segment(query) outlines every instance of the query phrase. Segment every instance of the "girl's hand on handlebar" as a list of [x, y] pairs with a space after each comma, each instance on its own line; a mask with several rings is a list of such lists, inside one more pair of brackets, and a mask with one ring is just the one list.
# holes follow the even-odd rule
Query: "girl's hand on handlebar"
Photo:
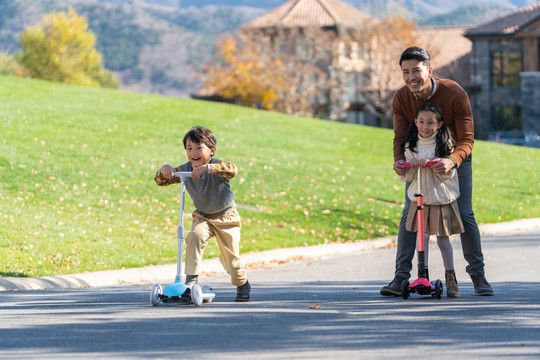
[[425, 158], [418, 160], [419, 166], [423, 168], [427, 167], [427, 165], [430, 160], [426, 158]]
[[417, 168], [421, 166], [422, 166], [422, 160], [424, 160], [425, 159], [419, 160], [414, 158], [409, 160], [409, 165], [410, 163], [411, 168]]

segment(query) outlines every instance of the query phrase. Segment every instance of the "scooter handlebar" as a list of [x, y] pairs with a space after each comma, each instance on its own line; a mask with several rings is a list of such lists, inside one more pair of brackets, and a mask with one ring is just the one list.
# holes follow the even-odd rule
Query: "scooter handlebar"
[[183, 183], [186, 180], [184, 179], [190, 178], [192, 177], [191, 172], [174, 172], [174, 176], [177, 177], [179, 177]]
[[[440, 162], [438, 161], [429, 161], [426, 163], [426, 167], [431, 167]], [[405, 162], [400, 164], [406, 168], [411, 168], [411, 164], [409, 162]]]

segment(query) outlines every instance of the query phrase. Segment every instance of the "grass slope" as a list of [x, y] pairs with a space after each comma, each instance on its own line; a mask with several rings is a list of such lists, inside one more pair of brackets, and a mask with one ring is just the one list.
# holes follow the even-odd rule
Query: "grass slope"
[[[217, 157], [237, 164], [240, 174], [231, 182], [243, 221], [242, 252], [334, 242], [352, 241], [396, 234], [404, 193], [402, 184], [392, 170], [392, 131], [291, 116], [227, 105], [99, 89], [75, 87], [35, 80], [0, 77], [0, 254], [0, 276], [40, 276], [171, 263], [176, 261], [176, 228], [178, 220], [179, 186], [157, 187], [153, 179], [156, 170], [164, 163], [177, 165], [186, 161], [181, 139], [190, 126], [201, 125], [211, 128], [218, 138]], [[475, 189], [473, 202], [479, 222], [487, 223], [540, 216], [540, 150], [477, 141], [474, 153]], [[212, 240], [204, 256], [213, 257], [219, 254]], [[186, 213], [194, 209], [188, 197]]]

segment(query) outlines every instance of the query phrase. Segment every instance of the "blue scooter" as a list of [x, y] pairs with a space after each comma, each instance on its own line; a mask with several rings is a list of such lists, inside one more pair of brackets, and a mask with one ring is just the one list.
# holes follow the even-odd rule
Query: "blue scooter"
[[170, 303], [193, 304], [198, 307], [204, 303], [211, 302], [216, 295], [209, 286], [202, 286], [195, 284], [190, 287], [185, 285], [182, 279], [182, 256], [183, 250], [184, 228], [183, 220], [184, 210], [185, 188], [185, 180], [191, 177], [191, 172], [175, 172], [173, 176], [181, 178], [181, 197], [180, 204], [179, 225], [177, 229], [178, 245], [177, 276], [176, 274], [175, 282], [163, 288], [158, 284], [154, 285], [151, 291], [150, 298], [151, 303], [154, 307], [162, 303]]

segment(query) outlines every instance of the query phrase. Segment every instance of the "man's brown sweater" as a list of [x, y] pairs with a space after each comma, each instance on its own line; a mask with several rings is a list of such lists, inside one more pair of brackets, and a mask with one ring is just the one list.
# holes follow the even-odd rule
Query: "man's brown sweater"
[[472, 150], [474, 142], [474, 127], [471, 106], [468, 96], [464, 89], [454, 81], [446, 79], [437, 79], [437, 88], [435, 94], [428, 100], [424, 101], [416, 99], [413, 93], [405, 86], [399, 89], [395, 94], [392, 103], [392, 107], [394, 119], [394, 133], [395, 133], [393, 145], [394, 161], [405, 160], [404, 154], [401, 150], [400, 145], [406, 136], [409, 125], [414, 121], [418, 107], [425, 103], [430, 103], [438, 105], [442, 110], [444, 118], [444, 122], [448, 127], [457, 141], [456, 148], [454, 152], [451, 156], [456, 162], [458, 166], [468, 157]]

